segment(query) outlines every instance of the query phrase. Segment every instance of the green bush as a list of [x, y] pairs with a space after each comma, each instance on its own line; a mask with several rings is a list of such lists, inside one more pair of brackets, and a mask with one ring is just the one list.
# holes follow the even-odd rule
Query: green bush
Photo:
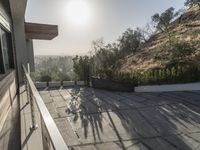
[[46, 75], [45, 76], [41, 76], [41, 77], [40, 81], [44, 82], [48, 82], [52, 81], [52, 78], [50, 76]]
[[191, 55], [195, 50], [189, 43], [182, 41], [181, 42], [177, 42], [172, 45], [172, 61], [175, 63], [179, 63], [184, 62], [188, 59], [186, 58]]
[[121, 72], [117, 72], [110, 70], [102, 70], [98, 72], [101, 72], [101, 78], [106, 79], [123, 82], [127, 83], [131, 83], [137, 85], [145, 85], [164, 84], [169, 84], [182, 83], [195, 82], [200, 81], [200, 65], [191, 64], [189, 65], [177, 65], [170, 67], [166, 68], [162, 68], [158, 69], [147, 70], [143, 72], [139, 71], [135, 72], [131, 72], [125, 73]]

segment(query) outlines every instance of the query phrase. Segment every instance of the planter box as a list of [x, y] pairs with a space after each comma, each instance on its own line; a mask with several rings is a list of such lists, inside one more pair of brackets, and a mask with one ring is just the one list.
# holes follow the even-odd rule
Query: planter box
[[134, 85], [127, 83], [118, 82], [109, 80], [94, 78], [92, 78], [92, 86], [93, 88], [97, 88], [102, 89], [115, 91], [128, 92], [134, 92]]

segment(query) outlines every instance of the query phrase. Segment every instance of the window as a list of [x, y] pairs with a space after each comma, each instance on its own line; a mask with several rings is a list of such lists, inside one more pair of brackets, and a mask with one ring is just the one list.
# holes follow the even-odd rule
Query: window
[[1, 28], [0, 29], [0, 73], [3, 74], [1, 73], [6, 73], [6, 71], [14, 67], [14, 62], [13, 57], [12, 46], [11, 37], [10, 33]]

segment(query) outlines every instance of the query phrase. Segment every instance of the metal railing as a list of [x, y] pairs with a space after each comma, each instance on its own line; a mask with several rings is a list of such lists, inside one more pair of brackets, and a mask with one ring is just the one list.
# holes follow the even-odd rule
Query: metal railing
[[32, 124], [31, 128], [32, 130], [36, 130], [38, 127], [36, 123], [35, 112], [36, 111], [34, 106], [37, 105], [41, 118], [41, 128], [43, 139], [43, 144], [44, 150], [69, 150], [54, 121], [44, 103], [32, 80], [24, 65], [22, 65], [22, 66], [24, 73], [24, 77], [25, 85], [27, 92], [27, 96], [30, 103], [31, 110]]

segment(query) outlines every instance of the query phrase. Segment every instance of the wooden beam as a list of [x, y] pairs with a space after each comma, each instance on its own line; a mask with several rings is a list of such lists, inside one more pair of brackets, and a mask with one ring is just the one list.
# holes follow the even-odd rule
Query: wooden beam
[[41, 24], [35, 23], [27, 23], [26, 21], [25, 26], [26, 38], [28, 39], [32, 39], [47, 40], [51, 40], [57, 36], [58, 36], [58, 26], [56, 25]]

